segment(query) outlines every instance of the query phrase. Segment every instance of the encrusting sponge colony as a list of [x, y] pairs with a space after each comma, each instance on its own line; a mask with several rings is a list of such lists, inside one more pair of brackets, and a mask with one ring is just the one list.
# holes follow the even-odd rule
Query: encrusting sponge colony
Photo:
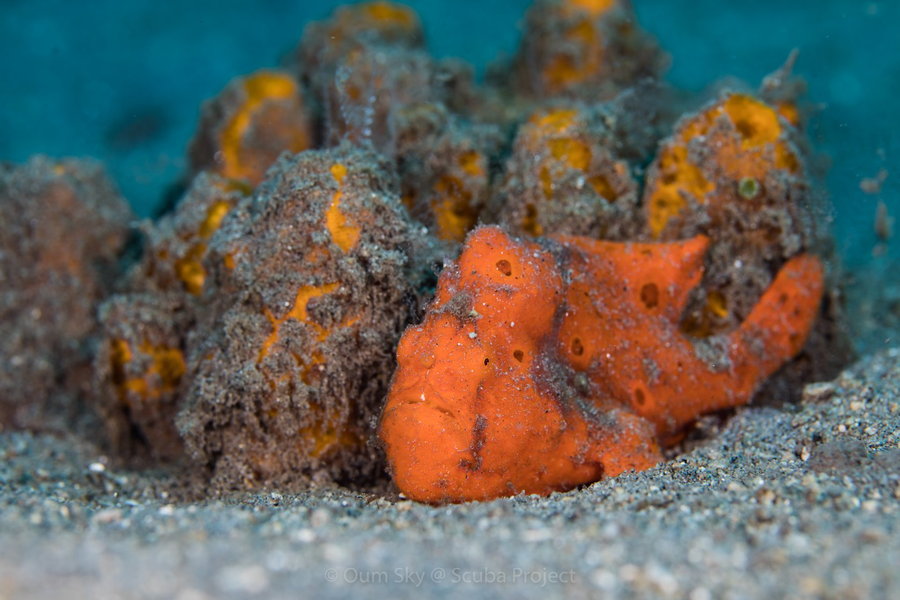
[[659, 80], [669, 58], [638, 24], [628, 0], [537, 0], [526, 17], [522, 40], [515, 55], [488, 68], [481, 86], [467, 64], [428, 55], [422, 25], [412, 9], [382, 0], [340, 7], [329, 20], [311, 24], [285, 65], [236, 78], [202, 108], [179, 199], [156, 220], [129, 226], [130, 213], [95, 164], [37, 159], [22, 167], [0, 165], [0, 279], [6, 306], [0, 348], [0, 426], [51, 428], [51, 412], [91, 422], [112, 456], [139, 466], [167, 464], [189, 473], [192, 493], [215, 494], [250, 488], [305, 489], [312, 485], [345, 485], [369, 491], [395, 490], [426, 503], [480, 500], [521, 493], [548, 494], [658, 463], [700, 415], [760, 400], [790, 402], [805, 381], [831, 377], [847, 358], [834, 279], [818, 255], [827, 247], [811, 187], [799, 84], [787, 65], [766, 80], [758, 94], [734, 84], [713, 96], [689, 100]]

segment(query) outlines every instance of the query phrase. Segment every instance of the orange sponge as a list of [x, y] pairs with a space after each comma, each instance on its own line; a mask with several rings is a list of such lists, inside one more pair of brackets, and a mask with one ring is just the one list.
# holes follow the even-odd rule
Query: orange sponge
[[440, 279], [435, 302], [422, 324], [407, 330], [398, 347], [398, 367], [379, 427], [396, 485], [408, 497], [425, 502], [481, 500], [523, 492], [546, 494], [628, 471], [650, 468], [661, 459], [660, 446], [702, 413], [747, 403], [760, 383], [800, 350], [815, 317], [823, 288], [822, 268], [817, 258], [805, 254], [788, 261], [742, 326], [721, 339], [719, 354], [701, 359], [690, 339], [679, 331], [678, 321], [692, 288], [700, 282], [708, 240], [702, 236], [680, 242], [657, 244], [603, 242], [581, 237], [565, 237], [533, 243], [512, 239], [497, 227], [483, 227], [470, 235], [456, 266], [446, 269]]

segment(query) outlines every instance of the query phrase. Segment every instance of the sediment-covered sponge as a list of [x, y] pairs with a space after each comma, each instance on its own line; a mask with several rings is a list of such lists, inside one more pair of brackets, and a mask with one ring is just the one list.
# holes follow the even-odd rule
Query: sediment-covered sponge
[[399, 109], [431, 100], [432, 60], [425, 52], [385, 47], [364, 47], [348, 54], [338, 65], [323, 92], [325, 142], [331, 146], [345, 140], [356, 144], [369, 143], [385, 154], [393, 155], [395, 146], [394, 116]]
[[184, 292], [199, 299], [208, 291], [208, 277], [206, 266], [209, 245], [212, 237], [221, 227], [227, 215], [242, 204], [250, 195], [250, 188], [239, 181], [227, 179], [212, 173], [203, 172], [194, 177], [184, 196], [170, 213], [165, 214], [155, 223], [144, 223], [143, 228], [146, 239], [146, 247], [141, 261], [129, 274], [129, 288], [138, 291]]
[[320, 106], [324, 145], [348, 142], [361, 146], [370, 145], [393, 161], [401, 180], [403, 200], [412, 213], [441, 239], [460, 243], [477, 220], [489, 194], [491, 158], [499, 152], [503, 139], [497, 126], [471, 122], [470, 114], [479, 104], [471, 69], [454, 60], [436, 61], [423, 50], [423, 37], [418, 18], [409, 8], [384, 2], [371, 2], [338, 9], [330, 19], [308, 26], [299, 50], [297, 67], [301, 81], [306, 81]]
[[172, 461], [182, 457], [183, 445], [175, 426], [175, 418], [179, 405], [181, 389], [186, 369], [186, 360], [184, 352], [185, 332], [191, 321], [190, 307], [184, 304], [177, 293], [140, 293], [117, 294], [102, 305], [99, 314], [103, 334], [94, 363], [96, 385], [94, 397], [95, 406], [105, 428], [106, 439], [116, 456], [139, 461], [148, 457], [157, 461]]
[[628, 164], [615, 158], [610, 150], [610, 132], [593, 123], [585, 109], [571, 106], [540, 110], [521, 126], [514, 142], [512, 154], [507, 160], [503, 181], [491, 204], [490, 221], [505, 225], [515, 233], [539, 236], [552, 233], [582, 235], [606, 239], [624, 239], [636, 235], [638, 220], [638, 192]]
[[109, 291], [117, 260], [127, 237], [131, 212], [97, 162], [77, 160], [54, 160], [37, 156], [22, 166], [0, 165], [0, 353], [0, 426], [70, 429], [82, 413], [79, 406], [90, 386], [90, 346], [97, 327], [95, 306]]
[[[675, 240], [702, 233], [711, 238], [705, 277], [692, 295], [683, 318], [682, 330], [701, 339], [733, 328], [750, 313], [759, 294], [769, 286], [779, 268], [794, 255], [822, 247], [822, 237], [815, 209], [817, 204], [808, 179], [802, 134], [791, 121], [792, 113], [745, 93], [726, 92], [718, 99], [680, 121], [673, 136], [662, 143], [656, 159], [650, 167], [643, 199], [648, 239]], [[836, 285], [828, 285], [821, 313], [803, 351], [791, 365], [767, 384], [767, 397], [777, 403], [796, 398], [803, 382], [833, 378], [853, 354], [842, 325]], [[790, 64], [767, 79], [772, 96], [772, 78], [788, 79]]]
[[604, 242], [582, 237], [561, 237], [536, 243], [513, 239], [497, 227], [484, 227], [471, 234], [457, 263], [441, 273], [436, 298], [423, 323], [407, 330], [398, 346], [398, 367], [379, 427], [395, 483], [407, 497], [426, 502], [465, 501], [524, 493], [549, 494], [631, 469], [647, 469], [661, 459], [660, 448], [701, 413], [746, 404], [759, 384], [800, 350], [815, 318], [823, 288], [822, 265], [813, 255], [801, 255], [788, 261], [741, 326], [718, 339], [717, 350], [700, 357], [690, 339], [679, 331], [679, 320], [691, 289], [700, 282], [708, 239], [702, 236], [679, 242], [653, 244]]
[[499, 153], [503, 140], [498, 128], [488, 125], [468, 123], [456, 117], [441, 104], [431, 103], [420, 103], [398, 111], [395, 118], [397, 164], [401, 179], [403, 201], [413, 216], [426, 225], [438, 239], [461, 243], [470, 229], [475, 226], [490, 197], [490, 159]]
[[328, 20], [309, 24], [297, 52], [297, 68], [300, 79], [306, 83], [321, 107], [324, 143], [334, 145], [346, 140], [356, 143], [369, 142], [383, 152], [392, 153], [393, 133], [390, 128], [391, 114], [399, 107], [428, 100], [431, 94], [433, 61], [423, 49], [423, 32], [417, 15], [408, 7], [381, 1], [341, 7]]
[[373, 46], [389, 46], [411, 49], [422, 49], [424, 45], [424, 33], [418, 16], [410, 7], [391, 2], [376, 0], [337, 8], [330, 19], [310, 23], [305, 29], [302, 42], [297, 51], [297, 64], [314, 88], [316, 81], [315, 74], [332, 72], [343, 59], [354, 51]]
[[189, 156], [192, 174], [208, 169], [226, 178], [240, 180], [254, 187], [264, 178], [266, 171], [282, 152], [298, 152], [312, 147], [315, 142], [306, 99], [297, 81], [287, 72], [263, 70], [234, 80], [216, 97], [204, 104], [198, 129], [190, 145]]
[[[790, 191], [785, 189], [790, 183], [805, 189], [804, 167], [795, 143], [796, 133], [790, 124], [771, 106], [746, 94], [730, 93], [697, 112], [682, 119], [673, 138], [663, 144], [652, 170], [646, 192], [646, 206], [649, 229], [654, 238], [671, 237], [662, 235], [671, 227], [684, 232], [684, 220], [690, 220], [699, 210], [707, 213], [714, 222], [709, 224], [710, 229], [727, 224], [729, 208], [741, 202], [749, 202], [761, 209], [768, 203], [791, 200]], [[772, 197], [775, 192], [785, 192], [783, 197]]]
[[208, 274], [208, 245], [229, 212], [248, 200], [244, 184], [209, 173], [201, 173], [195, 177], [185, 195], [173, 210], [155, 223], [142, 223], [145, 240], [142, 257], [131, 268], [120, 285], [120, 290], [102, 306], [99, 312], [102, 333], [95, 360], [94, 403], [107, 432], [107, 438], [116, 455], [139, 460], [146, 457], [169, 461], [181, 458], [183, 447], [175, 426], [175, 416], [180, 406], [187, 364], [186, 352], [191, 331], [209, 314], [219, 295]]
[[611, 99], [621, 91], [643, 79], [658, 77], [668, 62], [654, 41], [638, 27], [630, 2], [626, 0], [538, 0], [527, 13], [522, 42], [513, 66], [513, 88], [516, 93], [533, 98], [575, 97], [592, 101]]
[[749, 313], [759, 293], [768, 286], [778, 267], [792, 256], [813, 246], [815, 232], [810, 191], [796, 129], [771, 106], [747, 94], [729, 93], [697, 112], [680, 120], [673, 138], [665, 141], [649, 171], [644, 196], [644, 209], [650, 239], [675, 240], [702, 233], [712, 239], [706, 276], [686, 315], [685, 330], [698, 337], [704, 337], [733, 327]]
[[223, 489], [272, 484], [288, 485], [318, 481], [352, 481], [360, 485], [378, 477], [384, 467], [377, 446], [371, 443], [376, 419], [394, 363], [392, 351], [403, 328], [417, 309], [424, 270], [412, 257], [428, 245], [401, 205], [394, 176], [373, 155], [343, 146], [333, 151], [310, 151], [281, 161], [250, 203], [232, 215], [210, 241], [208, 262], [219, 292], [215, 316], [192, 333], [196, 343], [190, 350], [186, 396], [177, 422], [191, 456], [212, 468], [214, 486]]
[[369, 143], [386, 155], [394, 156], [405, 132], [397, 120], [398, 114], [422, 104], [436, 105], [438, 109], [467, 115], [476, 109], [480, 101], [471, 67], [455, 59], [436, 60], [424, 50], [424, 37], [418, 17], [409, 7], [383, 2], [368, 2], [340, 8], [327, 20], [309, 25], [298, 48], [295, 68], [300, 79], [308, 87], [320, 110], [324, 143], [331, 146], [347, 140], [357, 144]]

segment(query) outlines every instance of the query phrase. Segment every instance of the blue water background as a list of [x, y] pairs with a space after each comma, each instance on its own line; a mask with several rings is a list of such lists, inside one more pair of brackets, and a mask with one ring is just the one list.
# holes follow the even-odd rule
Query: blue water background
[[[166, 189], [183, 172], [186, 145], [195, 128], [200, 103], [220, 90], [234, 76], [276, 64], [295, 46], [308, 20], [325, 18], [341, 1], [236, 0], [165, 2], [157, 0], [87, 0], [80, 2], [53, 0], [0, 0], [0, 159], [21, 162], [33, 154], [92, 156], [102, 159], [139, 215], [149, 215]], [[764, 75], [780, 65], [793, 47], [801, 50], [797, 70], [809, 83], [809, 99], [822, 105], [809, 131], [818, 149], [833, 161], [827, 180], [837, 246], [849, 269], [872, 267], [876, 240], [873, 229], [877, 199], [884, 199], [892, 215], [900, 216], [900, 156], [898, 99], [900, 95], [900, 1], [800, 0], [725, 2], [718, 0], [634, 0], [641, 25], [655, 35], [674, 59], [667, 80], [687, 90], [701, 90], [723, 76], [735, 76], [756, 85]], [[419, 12], [427, 31], [430, 49], [436, 56], [459, 56], [481, 68], [499, 54], [514, 51], [527, 0], [424, 0], [408, 2]], [[858, 186], [863, 177], [873, 177], [882, 167], [890, 172], [880, 195], [865, 195]], [[880, 263], [900, 256], [894, 240]], [[145, 126], [122, 136], [136, 122]]]

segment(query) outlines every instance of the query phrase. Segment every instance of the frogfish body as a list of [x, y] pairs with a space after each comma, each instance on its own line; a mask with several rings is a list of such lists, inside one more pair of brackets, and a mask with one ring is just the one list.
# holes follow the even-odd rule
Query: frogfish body
[[648, 469], [662, 460], [660, 450], [703, 413], [746, 404], [763, 381], [800, 351], [815, 319], [823, 290], [823, 268], [816, 256], [800, 255], [788, 260], [738, 329], [704, 342], [705, 351], [680, 329], [679, 322], [690, 293], [703, 277], [703, 258], [709, 242], [704, 236], [671, 243], [626, 243], [560, 236], [534, 241], [516, 240], [497, 227], [482, 227], [471, 233], [456, 264], [441, 273], [435, 300], [421, 324], [407, 329], [397, 349], [398, 367], [382, 416], [379, 432], [396, 486], [409, 498], [432, 503], [482, 500], [522, 493], [550, 494], [631, 470]]

